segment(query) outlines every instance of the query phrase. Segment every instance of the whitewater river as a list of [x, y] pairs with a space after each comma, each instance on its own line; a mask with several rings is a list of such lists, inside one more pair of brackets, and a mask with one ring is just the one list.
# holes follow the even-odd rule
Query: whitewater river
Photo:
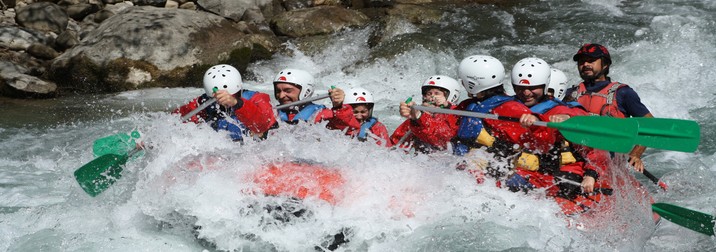
[[[570, 227], [556, 204], [535, 194], [516, 194], [495, 187], [490, 182], [478, 186], [469, 174], [453, 169], [458, 160], [447, 154], [411, 156], [351, 140], [320, 126], [282, 126], [268, 140], [240, 145], [204, 125], [184, 124], [168, 112], [204, 92], [199, 88], [141, 90], [107, 95], [84, 95], [45, 100], [0, 100], [0, 251], [195, 251], [219, 249], [253, 251], [312, 251], [328, 236], [347, 229], [351, 242], [341, 249], [359, 251], [716, 251], [716, 240], [665, 221], [655, 225], [651, 220], [648, 204], [641, 204], [632, 191], [622, 189], [614, 209], [583, 229]], [[716, 1], [601, 1], [526, 1], [510, 6], [483, 6], [450, 10], [439, 23], [422, 29], [405, 22], [389, 35], [393, 40], [370, 49], [367, 42], [374, 28], [347, 31], [332, 37], [321, 51], [308, 51], [291, 43], [292, 56], [277, 55], [271, 60], [252, 64], [248, 70], [254, 75], [244, 86], [249, 89], [272, 93], [271, 79], [280, 68], [293, 67], [306, 69], [316, 75], [319, 94], [332, 85], [342, 87], [361, 86], [373, 91], [377, 101], [375, 114], [392, 132], [402, 120], [397, 113], [398, 102], [419, 93], [419, 86], [429, 75], [442, 74], [456, 77], [456, 67], [463, 57], [474, 54], [491, 54], [504, 62], [508, 70], [517, 60], [530, 56], [540, 57], [565, 72], [575, 85], [579, 80], [572, 56], [583, 42], [597, 42], [607, 45], [613, 56], [610, 77], [633, 87], [655, 116], [698, 121], [702, 131], [702, 142], [695, 154], [649, 149], [644, 158], [648, 170], [668, 183], [670, 190], [664, 193], [640, 174], [635, 174], [621, 164], [611, 167], [618, 176], [635, 176], [658, 202], [666, 202], [716, 215], [716, 156], [716, 90]], [[275, 220], [262, 206], [288, 204], [285, 199], [248, 193], [254, 188], [250, 176], [265, 163], [299, 159], [337, 169], [345, 180], [345, 187], [336, 206], [311, 197], [299, 204], [311, 213], [285, 224]], [[140, 129], [151, 148], [124, 167], [124, 177], [95, 199], [82, 192], [72, 174], [78, 168], [93, 159], [92, 142], [100, 137]]]

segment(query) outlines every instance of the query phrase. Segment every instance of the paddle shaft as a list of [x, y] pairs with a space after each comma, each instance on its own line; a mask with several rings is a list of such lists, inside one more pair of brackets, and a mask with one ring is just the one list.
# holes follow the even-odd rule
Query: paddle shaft
[[330, 95], [328, 94], [323, 94], [325, 95], [320, 95], [313, 97], [305, 98], [305, 99], [290, 103], [276, 106], [274, 109], [279, 110], [291, 107], [300, 105], [314, 101], [324, 99], [330, 97]]
[[183, 121], [186, 121], [190, 119], [190, 118], [198, 113], [207, 107], [211, 105], [216, 102], [216, 98], [210, 98], [210, 99], [201, 104], [201, 105], [187, 114], [181, 117], [182, 122]]
[[[459, 110], [443, 109], [434, 107], [430, 107], [419, 105], [414, 105], [411, 107], [417, 110], [432, 112], [435, 113], [451, 114], [470, 117], [476, 117], [486, 119], [502, 120], [505, 121], [520, 122], [519, 118], [508, 117], [504, 116], [500, 116], [493, 114], [484, 113], [468, 111]], [[536, 121], [533, 125], [547, 127], [547, 123], [542, 121]]]
[[667, 191], [668, 187], [663, 181], [660, 181], [660, 179], [656, 177], [651, 173], [648, 170], [644, 169], [643, 172], [644, 175], [648, 178], [655, 184], [657, 185], [665, 191]]

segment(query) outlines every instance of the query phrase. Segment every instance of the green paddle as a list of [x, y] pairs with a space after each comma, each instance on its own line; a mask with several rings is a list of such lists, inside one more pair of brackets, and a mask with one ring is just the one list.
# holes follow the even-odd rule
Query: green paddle
[[[117, 180], [121, 177], [122, 167], [129, 159], [133, 155], [142, 150], [137, 148], [135, 139], [139, 138], [139, 133], [135, 131], [130, 134], [121, 133], [99, 139], [94, 143], [93, 148], [94, 154], [100, 156], [74, 171], [74, 175], [78, 183], [85, 192], [91, 196], [94, 197], [104, 191]], [[203, 103], [198, 107], [182, 117], [182, 121], [186, 121], [194, 115], [212, 104], [217, 100], [212, 98]]]
[[698, 147], [700, 140], [700, 128], [697, 122], [693, 121], [667, 118], [657, 118], [638, 117], [627, 119], [638, 122], [639, 126], [638, 134], [636, 138], [636, 144], [654, 148], [678, 151], [687, 152], [694, 152]]
[[716, 219], [714, 216], [693, 210], [665, 203], [654, 203], [652, 206], [652, 210], [657, 213], [662, 217], [676, 224], [706, 235], [713, 236], [714, 234], [714, 223]]
[[135, 130], [128, 134], [126, 133], [120, 133], [112, 135], [95, 140], [93, 147], [93, 152], [97, 157], [102, 156], [108, 154], [125, 155], [131, 151], [136, 148], [136, 140], [140, 138], [141, 134]]
[[[625, 153], [631, 151], [638, 132], [638, 124], [636, 121], [607, 117], [585, 116], [575, 116], [561, 123], [537, 121], [534, 125], [558, 129], [563, 136], [568, 140], [574, 143], [610, 151]], [[489, 119], [519, 122], [519, 118], [508, 117], [491, 114], [467, 111], [446, 109], [414, 105], [413, 108], [424, 111]]]
[[126, 154], [105, 154], [91, 161], [78, 169], [74, 172], [74, 176], [81, 187], [86, 193], [93, 197], [99, 194], [108, 188], [112, 184], [121, 177], [122, 167], [132, 155], [140, 151], [140, 149], [135, 149]]

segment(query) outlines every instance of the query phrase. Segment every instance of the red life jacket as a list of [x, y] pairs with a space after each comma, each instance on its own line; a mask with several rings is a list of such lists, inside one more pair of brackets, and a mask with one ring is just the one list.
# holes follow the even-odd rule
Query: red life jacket
[[616, 98], [616, 92], [619, 88], [627, 86], [627, 85], [616, 82], [612, 82], [597, 92], [587, 92], [586, 87], [584, 83], [580, 83], [576, 92], [573, 92], [573, 98], [581, 104], [590, 114], [594, 115], [611, 116], [609, 117], [626, 118], [625, 114], [619, 110]]

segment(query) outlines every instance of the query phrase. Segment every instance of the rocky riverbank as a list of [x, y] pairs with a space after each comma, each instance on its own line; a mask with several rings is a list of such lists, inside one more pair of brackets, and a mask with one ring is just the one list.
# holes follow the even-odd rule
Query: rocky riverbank
[[374, 45], [385, 43], [400, 23], [410, 23], [417, 26], [438, 22], [449, 9], [468, 4], [495, 4], [496, 0], [477, 1], [459, 0], [136, 0], [130, 1], [108, 0], [59, 0], [47, 1], [25, 0], [0, 0], [2, 11], [0, 18], [0, 96], [20, 98], [43, 98], [60, 96], [69, 93], [105, 93], [153, 87], [199, 86], [202, 74], [208, 66], [220, 63], [232, 64], [242, 71], [253, 61], [269, 58], [276, 53], [280, 53], [287, 40], [320, 41], [321, 37], [347, 29], [377, 25], [369, 44]]

